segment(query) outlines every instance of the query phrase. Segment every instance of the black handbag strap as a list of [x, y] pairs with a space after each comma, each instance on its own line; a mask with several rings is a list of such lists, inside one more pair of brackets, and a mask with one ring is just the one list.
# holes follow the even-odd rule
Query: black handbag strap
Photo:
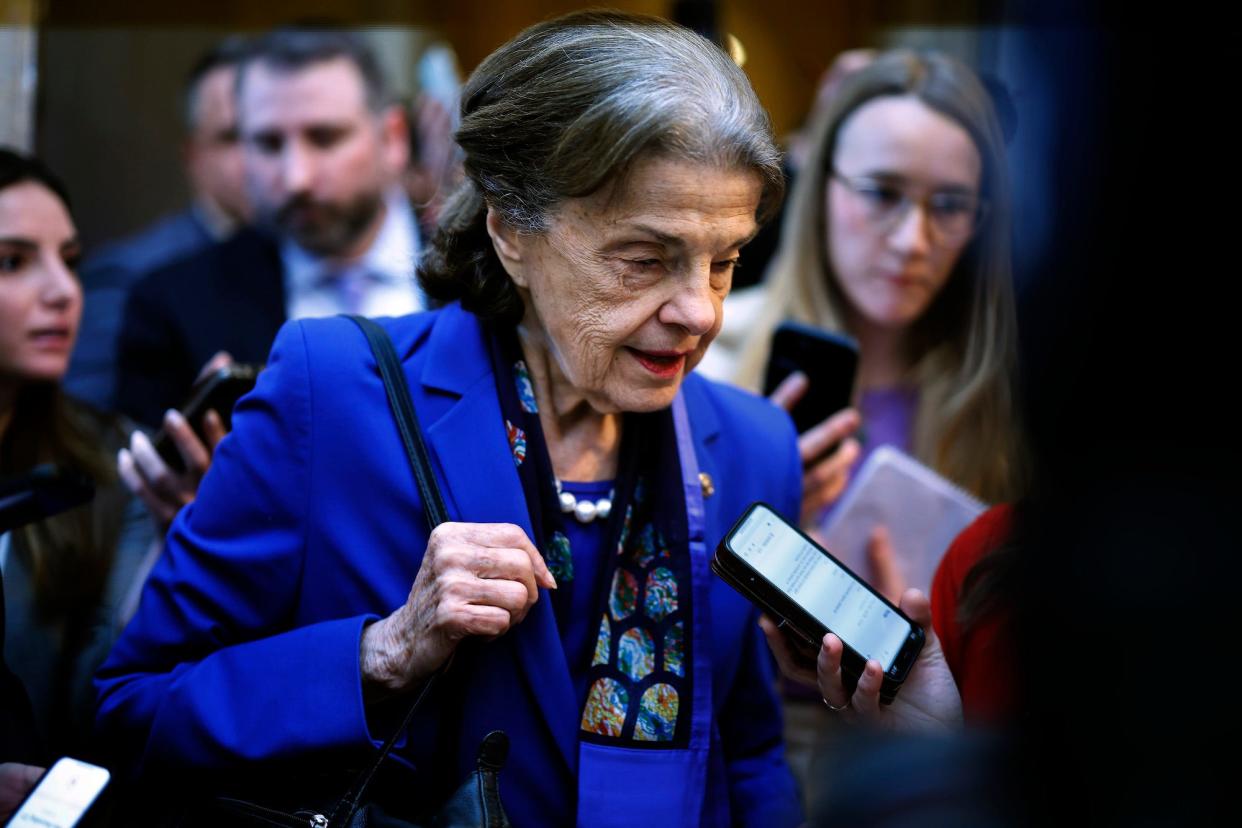
[[[361, 316], [349, 315], [349, 319], [359, 326], [366, 336], [379, 368], [393, 414], [399, 429], [424, 507], [430, 530], [449, 519], [421, 433], [404, 373], [390, 337], [384, 328], [374, 321]], [[452, 662], [451, 658], [430, 676], [410, 706], [398, 728], [389, 736], [374, 759], [359, 775], [350, 789], [338, 802], [329, 819], [330, 828], [347, 827], [362, 803], [366, 790], [401, 734], [407, 730], [420, 704], [429, 693], [438, 678]]]
[[373, 320], [360, 316], [347, 316], [362, 329], [378, 364], [390, 404], [416, 480], [430, 529], [448, 521], [447, 511], [433, 473], [432, 467], [416, 416], [405, 375], [391, 340], [385, 329]]

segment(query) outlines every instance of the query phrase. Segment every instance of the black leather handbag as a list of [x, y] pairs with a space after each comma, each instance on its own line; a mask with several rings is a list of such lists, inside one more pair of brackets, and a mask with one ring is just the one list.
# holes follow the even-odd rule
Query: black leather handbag
[[498, 775], [507, 757], [508, 739], [502, 731], [494, 731], [484, 737], [479, 749], [476, 769], [429, 820], [416, 822], [390, 815], [377, 804], [364, 801], [371, 777], [388, 753], [383, 748], [370, 767], [359, 776], [353, 789], [329, 808], [306, 806], [290, 809], [277, 808], [252, 801], [221, 796], [214, 799], [207, 811], [182, 824], [186, 828], [227, 825], [239, 828], [511, 828], [499, 797]]
[[[294, 808], [274, 807], [247, 799], [216, 797], [207, 808], [181, 823], [186, 828], [202, 825], [277, 828], [509, 828], [510, 823], [499, 798], [498, 775], [506, 760], [510, 744], [502, 730], [485, 735], [478, 752], [476, 769], [430, 819], [418, 823], [388, 815], [378, 804], [367, 802], [367, 791], [401, 733], [408, 728], [419, 705], [428, 695], [447, 665], [433, 674], [409, 707], [400, 726], [391, 734], [373, 760], [357, 775], [347, 792], [328, 807], [307, 806]], [[447, 514], [424, 444], [403, 371], [388, 333], [377, 323], [360, 316], [348, 316], [364, 331], [377, 362], [431, 528], [447, 520]]]

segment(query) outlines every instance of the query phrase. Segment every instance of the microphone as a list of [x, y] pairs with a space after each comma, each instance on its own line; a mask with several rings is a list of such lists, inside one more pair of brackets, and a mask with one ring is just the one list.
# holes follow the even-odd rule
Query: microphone
[[24, 474], [0, 478], [0, 534], [48, 518], [88, 502], [95, 496], [94, 482], [79, 472], [63, 469], [53, 464], [40, 464]]

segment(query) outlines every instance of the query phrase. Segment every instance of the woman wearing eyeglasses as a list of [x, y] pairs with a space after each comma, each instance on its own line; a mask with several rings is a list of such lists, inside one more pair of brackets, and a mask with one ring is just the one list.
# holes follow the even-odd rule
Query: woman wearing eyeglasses
[[[789, 318], [856, 338], [861, 354], [854, 408], [840, 412], [799, 439], [805, 467], [803, 521], [813, 527], [847, 488], [850, 475], [874, 448], [886, 444], [905, 450], [987, 503], [1015, 499], [1020, 453], [1012, 389], [1016, 335], [1011, 280], [1009, 191], [1001, 127], [989, 95], [973, 72], [947, 55], [889, 51], [847, 78], [810, 132], [812, 152], [798, 176], [786, 207], [781, 246], [764, 286], [731, 297], [726, 306], [727, 325], [716, 345], [728, 344], [731, 327], [742, 347], [732, 379], [753, 389], [761, 384], [773, 329]], [[827, 714], [816, 693], [807, 692], [811, 703], [799, 717], [799, 705], [789, 705], [791, 760], [797, 766], [798, 742], [815, 729], [807, 725]], [[871, 543], [877, 585], [896, 602], [902, 588], [884, 573], [895, 570], [883, 531]], [[840, 446], [825, 460], [808, 463], [836, 441]]]
[[[732, 379], [753, 389], [761, 384], [772, 332], [784, 320], [796, 320], [855, 337], [861, 349], [856, 405], [803, 436], [803, 456], [807, 460], [859, 428], [830, 458], [807, 470], [803, 520], [812, 524], [844, 491], [850, 473], [876, 445], [889, 444], [910, 452], [954, 482], [990, 503], [1015, 495], [1020, 454], [1012, 390], [1016, 335], [1011, 280], [1009, 191], [1001, 129], [989, 95], [971, 70], [948, 56], [894, 50], [849, 77], [812, 130], [813, 151], [792, 190], [782, 231], [782, 245], [764, 286], [733, 296], [726, 309], [727, 328], [745, 332]], [[728, 373], [719, 361], [706, 372]]]

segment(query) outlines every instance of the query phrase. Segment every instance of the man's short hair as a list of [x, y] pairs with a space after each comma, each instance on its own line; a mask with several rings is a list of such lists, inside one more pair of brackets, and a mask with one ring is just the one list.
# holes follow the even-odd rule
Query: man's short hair
[[247, 43], [243, 37], [235, 35], [225, 38], [199, 57], [186, 75], [182, 88], [182, 114], [184, 126], [187, 133], [193, 133], [196, 127], [198, 98], [202, 82], [211, 72], [221, 68], [235, 68], [242, 62], [247, 50]]
[[312, 65], [344, 57], [356, 67], [363, 81], [367, 106], [376, 113], [392, 104], [383, 72], [373, 52], [358, 35], [338, 29], [311, 27], [283, 27], [271, 31], [253, 40], [239, 64], [236, 88], [240, 91], [246, 72], [250, 66], [260, 63], [279, 71], [298, 71]]

